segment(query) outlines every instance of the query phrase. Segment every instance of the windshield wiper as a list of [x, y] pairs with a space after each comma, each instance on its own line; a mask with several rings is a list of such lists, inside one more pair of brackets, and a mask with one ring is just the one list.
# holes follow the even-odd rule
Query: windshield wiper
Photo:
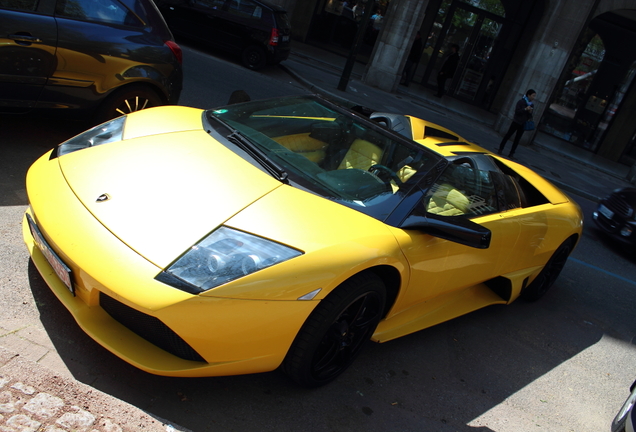
[[273, 176], [280, 181], [288, 184], [288, 174], [283, 167], [268, 157], [269, 156], [238, 131], [223, 121], [212, 115], [208, 115], [208, 121], [213, 119], [220, 125], [216, 127], [212, 124], [209, 125], [223, 135], [225, 134], [219, 129], [224, 129], [229, 132], [225, 137], [247, 153], [260, 164]]
[[237, 131], [235, 130], [230, 134], [225, 137], [238, 146], [261, 164], [267, 171], [281, 182], [288, 183], [288, 173], [279, 164], [272, 160], [259, 148]]

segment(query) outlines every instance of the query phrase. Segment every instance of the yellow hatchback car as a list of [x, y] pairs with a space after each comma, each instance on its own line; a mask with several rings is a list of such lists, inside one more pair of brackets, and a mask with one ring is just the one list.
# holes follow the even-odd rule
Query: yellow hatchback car
[[172, 106], [148, 109], [112, 120], [64, 142], [35, 162], [26, 176], [30, 205], [24, 217], [23, 236], [34, 263], [50, 287], [88, 335], [119, 357], [147, 372], [170, 376], [216, 376], [282, 370], [302, 386], [318, 386], [333, 380], [351, 364], [368, 340], [385, 342], [489, 305], [510, 303], [518, 297], [536, 300], [550, 288], [582, 234], [582, 216], [578, 205], [547, 181], [522, 165], [500, 158], [441, 127], [411, 116], [376, 113], [368, 118], [315, 96], [254, 101], [208, 110]]

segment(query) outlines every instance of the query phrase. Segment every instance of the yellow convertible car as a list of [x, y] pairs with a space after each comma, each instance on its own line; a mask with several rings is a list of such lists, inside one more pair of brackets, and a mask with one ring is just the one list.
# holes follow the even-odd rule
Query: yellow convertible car
[[149, 373], [172, 376], [214, 376], [265, 372], [280, 368], [301, 386], [318, 386], [333, 380], [351, 364], [367, 341], [385, 342], [492, 304], [507, 304], [519, 297], [538, 299], [551, 287], [581, 236], [582, 218], [579, 207], [557, 188], [524, 166], [500, 158], [443, 128], [411, 116], [381, 113], [365, 116], [313, 96], [247, 102], [209, 110], [173, 106], [148, 109], [112, 120], [66, 141], [34, 163], [26, 176], [29, 204], [23, 223], [23, 236], [34, 263], [44, 279], [86, 333], [117, 356]]

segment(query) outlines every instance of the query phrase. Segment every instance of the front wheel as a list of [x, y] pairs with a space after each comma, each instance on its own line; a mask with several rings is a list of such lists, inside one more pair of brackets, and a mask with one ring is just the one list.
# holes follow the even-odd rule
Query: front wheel
[[148, 108], [163, 105], [162, 101], [155, 91], [147, 87], [139, 85], [134, 85], [116, 91], [104, 101], [97, 114], [97, 120], [101, 123], [123, 115], [142, 110]]
[[567, 261], [569, 256], [572, 251], [574, 243], [572, 240], [568, 240], [561, 245], [554, 253], [548, 262], [533, 282], [529, 285], [521, 292], [521, 296], [524, 300], [531, 301], [535, 301], [543, 297], [554, 283], [560, 274]]
[[346, 281], [322, 301], [311, 314], [296, 337], [282, 365], [282, 370], [291, 378], [299, 384], [306, 387], [317, 387], [330, 382], [347, 369], [359, 354], [374, 332], [383, 314], [386, 296], [386, 289], [381, 279], [372, 272], [357, 275]]

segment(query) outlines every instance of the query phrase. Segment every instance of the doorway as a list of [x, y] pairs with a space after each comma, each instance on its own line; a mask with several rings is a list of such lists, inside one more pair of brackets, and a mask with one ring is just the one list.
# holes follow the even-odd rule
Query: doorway
[[500, 41], [504, 34], [505, 9], [499, 1], [465, 3], [460, 0], [441, 0], [432, 23], [425, 22], [424, 26], [430, 26], [421, 34], [428, 34], [423, 54], [414, 78], [415, 81], [429, 87], [437, 87], [437, 74], [451, 51], [450, 47], [454, 44], [459, 46], [460, 60], [452, 79], [446, 83], [446, 93], [464, 101], [489, 108], [493, 96], [502, 73], [496, 74], [496, 70], [503, 71], [507, 64], [498, 51]]

